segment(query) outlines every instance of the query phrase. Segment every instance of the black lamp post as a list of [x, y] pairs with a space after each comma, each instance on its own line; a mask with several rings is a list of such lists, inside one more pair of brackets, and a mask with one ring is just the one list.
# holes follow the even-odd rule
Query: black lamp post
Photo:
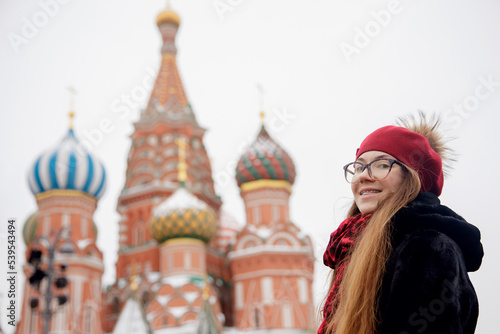
[[[41, 293], [45, 298], [45, 307], [42, 313], [43, 321], [43, 334], [48, 334], [50, 322], [53, 313], [50, 307], [53, 296], [52, 285], [56, 285], [56, 288], [61, 289], [67, 286], [68, 282], [67, 278], [64, 276], [66, 268], [65, 264], [61, 265], [58, 277], [55, 277], [54, 259], [56, 251], [63, 254], [71, 254], [75, 252], [75, 249], [67, 237], [65, 238], [66, 242], [60, 247], [57, 246], [64, 231], [64, 227], [55, 237], [52, 242], [45, 237], [40, 237], [39, 241], [44, 242], [48, 244], [48, 265], [45, 271], [40, 268], [42, 252], [35, 247], [31, 252], [28, 262], [36, 269], [30, 277], [29, 282], [35, 289], [40, 290], [40, 286], [43, 279], [47, 277], [47, 282], [46, 291]], [[62, 294], [57, 295], [58, 303], [60, 306], [65, 304], [68, 300], [68, 296]], [[32, 298], [30, 302], [31, 309], [34, 309], [38, 307], [39, 303], [38, 298]]]

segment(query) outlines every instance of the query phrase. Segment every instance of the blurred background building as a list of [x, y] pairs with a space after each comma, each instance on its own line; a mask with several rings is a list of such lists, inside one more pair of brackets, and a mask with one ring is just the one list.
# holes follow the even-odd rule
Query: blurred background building
[[[205, 130], [198, 122], [187, 97], [176, 64], [176, 37], [181, 21], [177, 13], [168, 8], [158, 15], [156, 20], [163, 42], [161, 50], [161, 64], [148, 102], [135, 125], [128, 157], [125, 183], [116, 204], [120, 219], [117, 223], [119, 227], [119, 245], [115, 284], [103, 290], [101, 280], [104, 269], [102, 254], [96, 244], [99, 223], [94, 223], [93, 214], [105, 189], [107, 172], [102, 163], [79, 142], [71, 123], [67, 134], [60, 143], [37, 158], [29, 171], [29, 184], [39, 208], [25, 223], [23, 230], [27, 258], [40, 249], [42, 254], [40, 264], [26, 263], [23, 269], [26, 276], [22, 312], [16, 333], [44, 333], [44, 319], [50, 315], [50, 333], [234, 333], [247, 332], [286, 333], [304, 333], [314, 325], [312, 289], [314, 268], [313, 247], [310, 239], [289, 218], [289, 202], [295, 177], [295, 166], [287, 152], [271, 137], [266, 129], [263, 112], [260, 131], [254, 141], [239, 158], [236, 169], [236, 179], [245, 208], [246, 222], [243, 227], [224, 211], [221, 199], [215, 192], [210, 160], [203, 142]], [[52, 287], [52, 282], [64, 276], [68, 283]], [[45, 274], [33, 284], [37, 267]], [[65, 253], [64, 248], [69, 243], [75, 251]], [[49, 249], [52, 242], [54, 254], [50, 263]], [[47, 313], [47, 298], [51, 304]]]

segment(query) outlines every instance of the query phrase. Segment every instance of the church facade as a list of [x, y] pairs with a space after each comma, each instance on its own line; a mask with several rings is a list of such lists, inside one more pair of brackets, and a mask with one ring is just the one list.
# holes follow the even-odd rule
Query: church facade
[[[27, 247], [27, 259], [35, 249], [42, 252], [40, 268], [54, 268], [54, 277], [63, 273], [69, 282], [66, 287], [54, 288], [52, 304], [57, 304], [59, 294], [69, 297], [50, 317], [49, 333], [246, 333], [305, 333], [312, 329], [314, 321], [313, 282], [314, 258], [311, 240], [293, 223], [289, 213], [289, 202], [296, 174], [294, 163], [288, 154], [269, 134], [263, 121], [256, 139], [240, 157], [236, 169], [236, 179], [245, 208], [246, 222], [242, 227], [224, 210], [222, 200], [215, 192], [210, 161], [204, 143], [205, 129], [200, 125], [186, 95], [176, 63], [176, 38], [181, 18], [169, 7], [158, 15], [156, 21], [162, 40], [160, 68], [148, 103], [134, 126], [127, 162], [125, 184], [117, 201], [119, 244], [115, 284], [103, 290], [100, 280], [104, 271], [103, 256], [96, 244], [98, 228], [93, 219], [93, 214], [106, 187], [106, 172], [102, 163], [81, 145], [71, 126], [67, 134], [55, 148], [40, 155], [29, 170], [29, 183], [39, 208], [25, 223], [23, 234]], [[33, 266], [27, 263], [23, 269], [26, 276], [22, 312], [16, 333], [44, 333], [45, 315], [47, 277], [39, 287], [29, 283], [29, 279], [33, 274]], [[57, 249], [70, 242], [73, 252], [57, 252], [49, 264], [50, 247], [40, 240], [53, 241]]]

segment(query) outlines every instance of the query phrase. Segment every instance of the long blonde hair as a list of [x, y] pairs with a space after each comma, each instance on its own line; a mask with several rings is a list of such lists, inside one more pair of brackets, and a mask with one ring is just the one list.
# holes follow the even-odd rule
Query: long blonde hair
[[[334, 303], [337, 307], [327, 320], [326, 333], [343, 334], [374, 334], [380, 321], [378, 311], [378, 294], [380, 290], [385, 269], [385, 265], [392, 251], [390, 239], [391, 235], [391, 221], [394, 215], [417, 196], [421, 188], [420, 180], [417, 172], [406, 166], [404, 179], [401, 187], [397, 191], [383, 199], [378, 204], [377, 210], [373, 213], [365, 230], [358, 238], [354, 246]], [[443, 162], [444, 172], [451, 169], [451, 165], [455, 160], [455, 153], [446, 145], [446, 141], [439, 132], [440, 118], [435, 114], [428, 119], [423, 112], [419, 112], [417, 117], [411, 115], [398, 119], [398, 125], [420, 134], [427, 138], [432, 149], [437, 152]], [[349, 218], [361, 212], [354, 202], [348, 213]], [[335, 278], [332, 274], [332, 285]]]
[[[421, 188], [418, 172], [406, 167], [402, 186], [394, 193], [380, 201], [378, 208], [371, 216], [370, 221], [365, 230], [357, 239], [337, 294], [338, 307], [327, 321], [326, 333], [345, 334], [370, 334], [375, 333], [378, 323], [378, 293], [380, 289], [385, 268], [385, 264], [392, 250], [390, 240], [390, 223], [393, 216], [417, 196]], [[360, 212], [354, 202], [347, 216], [351, 217]], [[332, 280], [336, 279], [334, 274]]]

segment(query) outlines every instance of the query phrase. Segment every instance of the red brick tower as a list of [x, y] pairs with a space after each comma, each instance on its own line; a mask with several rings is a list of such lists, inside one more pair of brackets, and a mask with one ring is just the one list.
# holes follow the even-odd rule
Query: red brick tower
[[[185, 180], [187, 175], [185, 157], [185, 143], [179, 139], [179, 179], [180, 186], [173, 195], [153, 209], [149, 225], [151, 234], [160, 246], [160, 268], [161, 278], [156, 284], [154, 288], [157, 292], [147, 308], [146, 314], [153, 330], [177, 327], [184, 333], [190, 333], [194, 332], [196, 321], [203, 305], [203, 287], [206, 286], [206, 299], [211, 299], [208, 306], [214, 309], [216, 315], [221, 314], [215, 291], [208, 286], [204, 281], [207, 276], [207, 244], [215, 234], [217, 227], [216, 215], [213, 209], [204, 202], [197, 198], [185, 188]], [[216, 318], [218, 328], [222, 319]]]
[[[62, 273], [62, 264], [67, 265], [64, 274], [68, 281], [68, 286], [58, 289], [53, 285], [51, 292], [51, 306], [52, 314], [48, 333], [102, 333], [100, 312], [101, 304], [101, 278], [104, 269], [102, 252], [96, 246], [97, 228], [92, 219], [98, 200], [104, 194], [106, 177], [104, 166], [81, 145], [70, 126], [69, 132], [56, 147], [42, 154], [35, 162], [28, 175], [30, 187], [37, 200], [38, 211], [27, 219], [23, 231], [23, 236], [27, 246], [27, 259], [34, 248], [41, 250], [43, 255], [40, 268], [49, 276], [49, 263], [48, 248], [54, 248], [52, 284]], [[24, 288], [23, 307], [16, 333], [43, 333], [43, 314], [46, 310], [48, 277], [42, 280], [39, 289], [33, 288], [27, 279]], [[33, 273], [33, 267], [29, 264], [25, 264], [23, 270], [28, 279]], [[58, 296], [68, 296], [68, 302], [58, 307]], [[67, 247], [69, 242], [72, 253], [68, 254], [62, 251], [63, 243]], [[38, 306], [34, 308], [30, 307], [32, 298], [38, 299]]]
[[208, 205], [218, 218], [221, 202], [220, 197], [215, 194], [210, 162], [203, 143], [203, 138], [206, 130], [199, 125], [186, 96], [176, 63], [176, 50], [175, 39], [180, 23], [180, 18], [175, 12], [168, 8], [157, 16], [156, 22], [162, 37], [163, 43], [161, 50], [161, 64], [147, 107], [141, 114], [139, 121], [134, 124], [134, 131], [131, 137], [132, 142], [127, 161], [126, 181], [118, 201], [117, 210], [120, 215], [119, 228], [119, 248], [116, 269], [117, 282], [105, 296], [105, 307], [103, 311], [103, 328], [107, 331], [112, 331], [121, 308], [131, 292], [125, 282], [130, 279], [133, 265], [137, 266], [137, 272], [143, 275], [137, 294], [146, 306], [153, 296], [152, 286], [164, 273], [160, 259], [161, 247], [151, 234], [148, 226], [153, 208], [167, 199], [179, 188], [178, 176], [179, 154], [177, 142], [181, 138], [186, 144], [187, 173], [184, 189], [191, 194]]
[[176, 142], [177, 138], [182, 138], [187, 142], [189, 147], [186, 152], [188, 162], [186, 188], [217, 211], [221, 204], [219, 197], [215, 195], [210, 163], [203, 144], [204, 129], [198, 125], [194, 114], [185, 94], [176, 64], [176, 52], [175, 39], [180, 20], [176, 13], [168, 9], [158, 14], [157, 23], [163, 39], [161, 66], [147, 107], [142, 114], [139, 121], [134, 124], [135, 132], [131, 135], [132, 143], [128, 158], [125, 186], [119, 198], [117, 207], [120, 214], [120, 245], [116, 273], [117, 278], [128, 277], [133, 260], [144, 265], [137, 270], [159, 271], [158, 250], [157, 244], [152, 239], [146, 227], [153, 206], [170, 196], [178, 187], [178, 158]]
[[233, 250], [229, 255], [234, 285], [235, 315], [236, 319], [235, 324], [238, 329], [263, 329], [272, 330], [285, 329], [289, 332], [307, 330], [313, 321], [313, 311], [312, 288], [314, 265], [313, 251], [310, 239], [300, 232], [299, 228], [292, 223], [289, 216], [289, 201], [295, 176], [295, 167], [290, 157], [268, 134], [263, 122], [262, 127], [256, 139], [239, 160], [236, 171], [236, 177], [245, 206], [247, 220], [246, 225], [238, 235]]

